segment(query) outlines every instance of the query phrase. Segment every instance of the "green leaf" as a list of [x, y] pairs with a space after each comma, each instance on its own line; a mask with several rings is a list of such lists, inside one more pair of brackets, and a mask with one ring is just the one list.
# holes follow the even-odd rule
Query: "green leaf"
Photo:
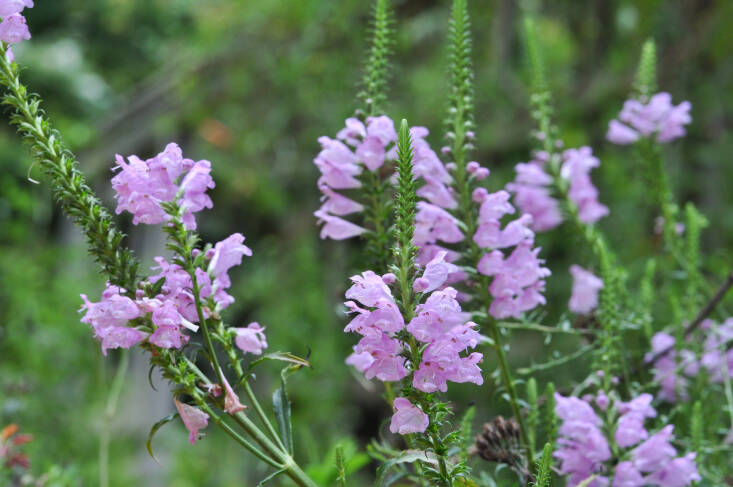
[[439, 465], [434, 453], [421, 450], [406, 450], [399, 455], [385, 462], [377, 471], [377, 478], [375, 482], [375, 487], [380, 487], [386, 485], [385, 482], [386, 476], [390, 469], [397, 465], [407, 463], [413, 463], [419, 461], [433, 465]]
[[265, 478], [257, 484], [257, 487], [261, 487], [278, 476], [286, 472], [288, 470], [286, 469], [280, 469]]
[[587, 487], [599, 476], [595, 474], [594, 474], [581, 482], [575, 487]]
[[281, 375], [281, 385], [273, 394], [273, 406], [278, 423], [280, 435], [287, 448], [289, 453], [293, 454], [292, 422], [291, 424], [291, 406], [286, 389], [286, 377], [289, 372], [289, 369], [294, 368], [297, 370], [301, 366], [291, 366], [282, 370]]
[[146, 444], [146, 448], [149, 454], [156, 462], [156, 463], [161, 464], [155, 456], [152, 449], [152, 441], [154, 436], [161, 427], [177, 418], [180, 415], [177, 413], [173, 413], [158, 421], [152, 426], [147, 438]]
[[552, 467], [553, 463], [552, 456], [552, 446], [549, 442], [544, 445], [542, 455], [539, 461], [538, 466], [537, 481], [532, 485], [535, 487], [549, 487], [552, 477]]
[[470, 406], [467, 410], [461, 420], [460, 433], [461, 431], [461, 461], [468, 461], [468, 448], [473, 443], [473, 439], [471, 436], [472, 423], [475, 416], [475, 406]]
[[265, 355], [250, 363], [248, 370], [249, 372], [257, 365], [266, 360], [271, 360], [287, 362], [295, 365], [298, 369], [302, 367], [306, 367], [310, 368], [311, 366], [308, 360], [295, 355], [289, 352], [272, 352]]

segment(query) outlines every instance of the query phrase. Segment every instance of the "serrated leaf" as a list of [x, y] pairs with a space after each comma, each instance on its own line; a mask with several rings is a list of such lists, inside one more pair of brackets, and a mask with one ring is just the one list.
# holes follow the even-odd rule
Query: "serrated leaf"
[[433, 453], [421, 450], [406, 450], [399, 455], [385, 462], [377, 471], [377, 478], [375, 482], [375, 487], [381, 487], [387, 485], [385, 482], [386, 476], [391, 468], [397, 465], [407, 463], [413, 463], [419, 461], [431, 464], [437, 466], [438, 462]]
[[156, 463], [161, 464], [155, 456], [152, 449], [152, 441], [154, 436], [161, 427], [177, 418], [180, 415], [176, 412], [169, 415], [162, 419], [157, 422], [152, 426], [147, 438], [146, 444], [146, 448], [149, 454], [156, 462]]

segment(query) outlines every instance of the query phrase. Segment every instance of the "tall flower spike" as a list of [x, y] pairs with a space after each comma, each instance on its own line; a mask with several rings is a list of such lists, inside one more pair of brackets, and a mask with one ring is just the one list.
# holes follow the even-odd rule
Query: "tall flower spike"
[[363, 90], [357, 95], [362, 101], [365, 113], [372, 116], [378, 115], [384, 112], [383, 106], [387, 99], [386, 93], [389, 63], [389, 57], [391, 53], [392, 35], [389, 0], [376, 0], [374, 7], [373, 28], [371, 43], [363, 77]]
[[15, 110], [11, 117], [11, 122], [30, 145], [32, 154], [51, 180], [54, 195], [64, 213], [81, 227], [87, 239], [89, 251], [110, 278], [111, 283], [129, 289], [135, 289], [137, 281], [137, 272], [138, 262], [130, 250], [123, 245], [124, 234], [117, 229], [110, 215], [88, 185], [85, 178], [78, 168], [74, 155], [65, 147], [62, 137], [44, 115], [39, 98], [35, 95], [29, 93], [19, 78], [19, 67], [0, 50], [0, 81], [8, 90], [3, 99], [3, 103], [10, 106]]
[[644, 44], [642, 48], [640, 59], [634, 86], [638, 96], [643, 99], [648, 99], [656, 90], [656, 46], [653, 39], [648, 39]]

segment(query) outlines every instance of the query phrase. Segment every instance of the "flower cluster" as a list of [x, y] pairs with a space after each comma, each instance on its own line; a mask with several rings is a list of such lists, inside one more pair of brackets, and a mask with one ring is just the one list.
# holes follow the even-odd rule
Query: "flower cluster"
[[[488, 290], [494, 298], [488, 311], [494, 318], [520, 317], [522, 313], [532, 309], [538, 305], [546, 303], [543, 294], [545, 284], [544, 277], [550, 276], [550, 271], [541, 265], [545, 262], [537, 257], [541, 249], [534, 247], [534, 233], [530, 228], [532, 216], [526, 213], [502, 227], [501, 220], [504, 216], [515, 213], [515, 209], [509, 202], [510, 194], [503, 190], [490, 194], [483, 188], [477, 188], [473, 194], [473, 200], [480, 204], [478, 228], [472, 239], [480, 247], [489, 251], [481, 257], [477, 267], [479, 273], [494, 277]], [[507, 257], [501, 249], [505, 249], [515, 247]]]
[[652, 95], [646, 104], [639, 100], [631, 99], [626, 101], [617, 119], [611, 120], [606, 137], [612, 143], [624, 145], [631, 144], [643, 137], [650, 137], [656, 134], [656, 141], [662, 143], [669, 142], [686, 134], [684, 126], [691, 122], [690, 110], [692, 105], [686, 100], [676, 106], [672, 104], [672, 98], [669, 93], [663, 92]]
[[212, 208], [213, 204], [206, 191], [216, 185], [210, 175], [211, 163], [205, 160], [195, 162], [190, 159], [183, 158], [181, 150], [178, 145], [172, 143], [167, 145], [163, 152], [152, 158], [144, 161], [134, 155], [128, 157], [127, 163], [121, 155], [116, 156], [117, 165], [112, 171], [121, 170], [111, 179], [118, 205], [116, 210], [118, 214], [127, 211], [133, 214], [133, 223], [159, 224], [168, 221], [171, 217], [163, 207], [161, 203], [176, 202], [183, 212], [183, 221], [186, 228], [192, 230], [196, 229], [196, 222], [192, 214], [207, 208]]
[[[558, 448], [553, 455], [561, 461], [560, 473], [568, 476], [568, 485], [572, 487], [596, 475], [588, 487], [638, 487], [647, 486], [670, 487], [683, 487], [700, 480], [695, 461], [696, 453], [690, 453], [676, 458], [677, 450], [671, 445], [673, 426], [668, 424], [656, 433], [650, 436], [644, 425], [645, 419], [657, 417], [656, 410], [651, 406], [652, 396], [644, 393], [628, 402], [619, 402], [613, 406], [619, 415], [613, 438], [617, 446], [622, 449], [636, 448], [625, 451], [614, 469], [609, 465], [612, 455], [608, 440], [602, 429], [603, 424], [589, 401], [573, 397], [565, 397], [555, 394], [555, 412], [562, 422], [559, 432]], [[608, 397], [600, 392], [595, 401], [601, 410], [609, 409]], [[613, 473], [613, 483], [607, 476]]]
[[[156, 257], [158, 273], [148, 278], [148, 283], [154, 284], [163, 279], [159, 294], [149, 298], [141, 289], [137, 292], [134, 300], [127, 296], [125, 290], [108, 284], [99, 302], [91, 302], [83, 295], [85, 314], [81, 321], [93, 327], [95, 337], [101, 342], [103, 354], [110, 348], [129, 348], [146, 339], [152, 344], [160, 348], [181, 348], [189, 339], [183, 330], [198, 331], [199, 318], [193, 293], [193, 281], [190, 274], [177, 264], [171, 264], [161, 257]], [[208, 271], [197, 267], [195, 274], [200, 291], [199, 296], [202, 302], [212, 304], [203, 308], [205, 318], [211, 311], [224, 309], [235, 300], [224, 291], [231, 286], [228, 269], [240, 264], [244, 255], [251, 256], [251, 250], [243, 244], [244, 238], [241, 234], [233, 234], [210, 249], [206, 256], [209, 260]], [[260, 347], [255, 346], [257, 334], [252, 337], [253, 332], [262, 332], [258, 324], [255, 329], [236, 328], [231, 331], [238, 336], [236, 342], [244, 352], [259, 353]], [[140, 318], [132, 327], [128, 324]]]
[[337, 240], [350, 238], [362, 234], [365, 229], [340, 217], [363, 211], [363, 205], [335, 191], [360, 188], [363, 184], [358, 178], [363, 172], [364, 168], [371, 172], [377, 172], [388, 161], [393, 161], [396, 156], [395, 144], [397, 137], [393, 122], [388, 116], [368, 117], [366, 124], [355, 118], [347, 118], [345, 126], [337, 135], [337, 140], [324, 136], [319, 138], [322, 149], [313, 161], [322, 175], [317, 182], [322, 195], [322, 205], [314, 214], [324, 225], [321, 230], [321, 238], [329, 238]]
[[[507, 185], [507, 189], [514, 194], [516, 204], [521, 211], [533, 217], [532, 229], [539, 232], [550, 230], [562, 223], [563, 218], [558, 201], [551, 194], [553, 179], [544, 167], [548, 164], [549, 157], [546, 152], [540, 150], [529, 163], [520, 163], [515, 166], [516, 176], [515, 180]], [[562, 163], [560, 167], [560, 175], [568, 184], [568, 198], [578, 207], [578, 218], [581, 222], [589, 224], [596, 222], [608, 214], [609, 209], [598, 201], [598, 191], [592, 182], [590, 175], [591, 170], [601, 165], [599, 159], [594, 156], [590, 147], [584, 146], [577, 149], [568, 149], [562, 152]]]
[[[29, 40], [31, 37], [25, 18], [21, 13], [25, 8], [31, 8], [35, 5], [33, 0], [0, 0], [0, 18], [3, 18], [0, 22], [0, 41], [10, 44], [17, 44], [24, 40]], [[8, 47], [7, 52], [8, 60], [14, 61], [14, 56], [12, 50]]]
[[[445, 261], [445, 253], [441, 252], [426, 266], [422, 276], [415, 280], [414, 289], [427, 299], [416, 307], [414, 316], [407, 324], [393, 297], [389, 285], [395, 282], [394, 274], [377, 275], [370, 270], [351, 278], [353, 285], [346, 291], [346, 307], [356, 315], [344, 330], [358, 333], [363, 336], [346, 361], [370, 379], [376, 378], [382, 381], [399, 381], [412, 373], [412, 387], [426, 393], [447, 390], [447, 382], [472, 382], [479, 385], [484, 382], [478, 364], [482, 359], [482, 354], [474, 352], [465, 357], [460, 354], [478, 345], [480, 336], [474, 329], [475, 323], [468, 321], [470, 315], [462, 311], [456, 297], [458, 292], [449, 286], [439, 290], [456, 267]], [[404, 434], [424, 431], [428, 424], [428, 419], [424, 412], [404, 398], [399, 398], [394, 402], [395, 412], [390, 430]], [[407, 336], [414, 343], [419, 343], [419, 351], [405, 341]]]
[[569, 270], [573, 280], [571, 297], [569, 301], [569, 308], [571, 312], [582, 314], [587, 314], [593, 311], [598, 305], [598, 293], [603, 287], [603, 281], [599, 278], [589, 271], [577, 265], [572, 265]]
[[721, 324], [716, 325], [712, 320], [704, 320], [700, 327], [707, 335], [703, 343], [703, 348], [699, 358], [692, 350], [685, 348], [676, 349], [676, 339], [667, 333], [659, 332], [652, 337], [651, 344], [651, 350], [645, 357], [646, 362], [651, 362], [654, 358], [653, 368], [655, 382], [659, 383], [660, 389], [659, 398], [669, 402], [686, 401], [688, 397], [687, 386], [690, 378], [698, 375], [702, 368], [707, 372], [708, 378], [712, 383], [722, 383], [726, 376], [730, 377], [733, 373], [733, 350], [730, 346], [733, 341], [733, 318], [729, 318]]

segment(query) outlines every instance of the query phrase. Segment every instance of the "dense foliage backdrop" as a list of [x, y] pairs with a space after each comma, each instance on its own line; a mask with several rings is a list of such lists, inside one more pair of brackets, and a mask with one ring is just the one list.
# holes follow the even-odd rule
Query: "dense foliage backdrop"
[[[17, 49], [28, 85], [42, 94], [47, 108], [97, 190], [112, 205], [108, 181], [115, 153], [151, 156], [176, 139], [189, 157], [211, 159], [217, 186], [212, 195], [218, 210], [199, 218], [203, 238], [215, 242], [235, 230], [244, 233], [255, 254], [234, 277], [238, 293], [232, 322], [262, 322], [274, 347], [310, 356], [313, 367], [291, 382], [299, 455], [316, 479], [328, 484], [334, 457], [326, 445], [343, 442], [355, 468], [367, 461], [364, 442], [379, 432], [386, 412], [376, 386], [353, 380], [344, 362], [353, 340], [341, 333], [340, 297], [357, 263], [347, 247], [319, 240], [312, 212], [319, 206], [314, 164], [318, 135], [335, 133], [353, 109], [370, 11], [365, 1], [109, 0], [40, 0], [27, 15], [34, 39]], [[29, 182], [35, 175], [29, 154], [6, 123], [0, 126], [0, 242], [0, 426], [13, 422], [36, 438], [27, 448], [35, 473], [49, 472], [62, 485], [97, 485], [100, 437], [110, 436], [110, 485], [226, 486], [255, 484], [262, 476], [246, 457], [228, 448], [215, 433], [191, 448], [179, 423], [164, 428], [155, 439], [159, 465], [146, 452], [145, 443], [151, 423], [173, 410], [165, 385], [154, 376], [149, 386], [145, 362], [134, 357], [118, 406], [106, 420], [105, 403], [115, 360], [102, 362], [99, 348], [78, 316], [79, 293], [102, 289], [103, 282], [84, 255], [82, 238], [53, 205], [48, 185]], [[659, 84], [677, 99], [691, 100], [693, 120], [686, 141], [667, 155], [678, 198], [694, 201], [713, 223], [702, 240], [712, 254], [711, 275], [733, 245], [732, 193], [733, 113], [732, 2], [706, 1], [563, 0], [541, 5], [539, 31], [545, 45], [563, 138], [572, 146], [592, 144], [603, 163], [594, 178], [613, 214], [601, 224], [625, 259], [631, 261], [659, 243], [649, 230], [655, 217], [641, 203], [645, 192], [632, 160], [603, 140], [606, 125], [626, 98], [643, 40], [655, 37], [659, 51]], [[514, 164], [527, 159], [530, 148], [526, 66], [522, 63], [518, 8], [512, 0], [470, 2], [475, 37], [477, 158], [492, 170], [491, 189], [497, 189], [512, 177]], [[396, 2], [397, 40], [390, 115], [434, 129], [433, 146], [439, 148], [447, 80], [445, 42], [449, 1], [405, 0]], [[547, 313], [557, 321], [568, 297], [568, 266], [577, 252], [570, 235], [556, 232], [538, 237], [554, 276], [549, 282]], [[513, 335], [509, 360], [522, 367], [549, 358], [538, 335]], [[163, 241], [126, 221], [132, 247], [146, 260], [162, 251]], [[471, 388], [458, 386], [451, 393], [478, 405], [477, 422], [492, 416]], [[559, 347], [574, 351], [579, 342], [573, 338]], [[552, 377], [559, 386], [573, 378]], [[267, 395], [272, 384], [258, 384]], [[490, 358], [483, 368], [493, 370]]]

